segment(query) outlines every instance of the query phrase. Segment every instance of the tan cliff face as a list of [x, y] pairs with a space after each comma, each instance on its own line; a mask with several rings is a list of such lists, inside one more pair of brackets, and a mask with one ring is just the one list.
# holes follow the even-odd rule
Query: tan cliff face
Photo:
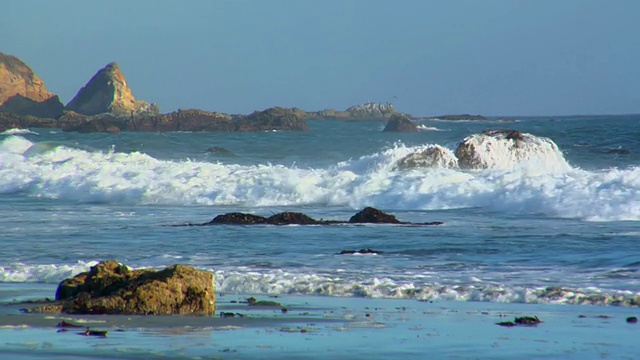
[[2, 53], [0, 53], [0, 112], [5, 112], [26, 115], [31, 115], [47, 117], [57, 117], [63, 112], [63, 106], [56, 95], [49, 92], [46, 88], [43, 81], [23, 62], [16, 57]]
[[153, 105], [141, 100], [136, 100], [127, 84], [126, 80], [120, 68], [117, 63], [112, 62], [97, 72], [90, 80], [76, 95], [67, 105], [67, 109], [86, 115], [95, 115], [103, 113], [110, 113], [119, 117], [128, 117], [145, 114], [153, 114], [158, 113], [157, 106]]

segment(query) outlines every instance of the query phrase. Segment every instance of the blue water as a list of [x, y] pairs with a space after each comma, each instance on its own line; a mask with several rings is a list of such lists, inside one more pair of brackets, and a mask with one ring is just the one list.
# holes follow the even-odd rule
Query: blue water
[[[308, 295], [531, 303], [607, 304], [633, 306], [640, 296], [640, 116], [633, 116], [557, 118], [523, 118], [513, 122], [422, 121], [423, 132], [408, 134], [382, 132], [383, 122], [310, 121], [309, 132], [76, 134], [47, 129], [30, 129], [33, 133], [0, 135], [0, 221], [3, 250], [0, 254], [0, 283], [43, 283], [52, 286], [104, 259], [115, 259], [137, 269], [183, 263], [214, 272], [217, 292], [228, 294]], [[398, 170], [395, 166], [402, 157], [434, 144], [453, 150], [465, 137], [500, 128], [513, 129], [555, 142], [560, 155], [522, 164], [506, 161], [511, 155], [498, 152], [491, 154], [495, 166], [478, 170], [439, 167]], [[395, 214], [400, 220], [416, 222], [443, 221], [442, 226], [422, 227], [379, 225], [353, 226], [235, 226], [175, 227], [171, 225], [207, 222], [219, 214], [238, 210], [267, 216], [280, 211], [300, 211], [318, 219], [345, 220], [367, 205]], [[337, 255], [342, 249], [371, 248], [383, 252], [378, 255]], [[213, 146], [225, 147], [228, 153], [206, 151]]]

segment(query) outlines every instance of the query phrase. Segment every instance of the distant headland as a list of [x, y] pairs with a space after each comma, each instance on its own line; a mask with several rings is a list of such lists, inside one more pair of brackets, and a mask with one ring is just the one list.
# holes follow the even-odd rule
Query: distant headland
[[[317, 111], [307, 111], [297, 108], [274, 107], [246, 115], [237, 115], [193, 109], [183, 109], [162, 115], [157, 104], [135, 98], [118, 64], [113, 61], [101, 69], [81, 88], [70, 102], [64, 105], [58, 96], [48, 91], [44, 83], [29, 66], [15, 56], [0, 53], [0, 132], [15, 128], [59, 128], [65, 131], [118, 133], [122, 131], [226, 131], [266, 131], [270, 130], [305, 131], [308, 127], [305, 120], [322, 119], [334, 119], [354, 121], [379, 120], [386, 121], [393, 119], [394, 126], [388, 127], [385, 131], [407, 131], [405, 126], [395, 130], [398, 120], [415, 131], [409, 122], [411, 115], [399, 113], [391, 103], [369, 102], [342, 110], [328, 109]], [[479, 120], [488, 119], [478, 115], [445, 115], [435, 118], [443, 120]]]

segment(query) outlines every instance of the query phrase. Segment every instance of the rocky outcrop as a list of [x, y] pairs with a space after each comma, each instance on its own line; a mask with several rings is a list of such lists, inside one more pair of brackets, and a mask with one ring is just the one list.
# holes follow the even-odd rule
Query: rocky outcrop
[[50, 93], [46, 88], [43, 81], [24, 62], [13, 56], [0, 53], [0, 112], [48, 118], [56, 118], [61, 114], [64, 108], [57, 95]]
[[34, 127], [43, 128], [50, 128], [57, 127], [57, 120], [50, 118], [44, 118], [36, 117], [28, 115], [18, 115], [10, 113], [6, 113], [0, 112], [0, 133], [10, 129], [19, 129], [36, 128]]
[[371, 207], [367, 207], [357, 213], [349, 219], [349, 223], [374, 223], [397, 224], [403, 224], [393, 215], [387, 214], [377, 209]]
[[455, 151], [459, 167], [467, 169], [508, 169], [526, 162], [528, 166], [543, 167], [548, 170], [558, 170], [563, 171], [570, 168], [562, 153], [551, 139], [532, 135], [514, 130], [501, 130], [486, 130], [480, 134], [476, 134], [466, 137], [458, 146]]
[[368, 102], [368, 103], [352, 106], [345, 111], [350, 114], [351, 117], [356, 118], [372, 118], [376, 119], [383, 118], [389, 118], [397, 112], [391, 103], [380, 103]]
[[273, 107], [262, 111], [257, 111], [249, 115], [243, 115], [234, 117], [234, 122], [236, 126], [236, 131], [262, 131], [277, 130], [300, 131], [305, 131], [309, 129], [303, 119], [303, 115], [298, 112], [299, 109], [291, 109], [279, 107]]
[[350, 218], [349, 221], [321, 220], [314, 219], [303, 213], [291, 212], [284, 212], [273, 215], [269, 217], [264, 217], [257, 215], [236, 212], [223, 214], [217, 216], [208, 223], [198, 224], [186, 224], [186, 226], [230, 225], [324, 225], [347, 224], [364, 224], [368, 223], [387, 224], [435, 225], [439, 225], [443, 222], [432, 222], [418, 223], [402, 222], [396, 219], [394, 215], [387, 214], [377, 209], [370, 207], [366, 207]]
[[409, 116], [402, 114], [393, 114], [382, 131], [387, 132], [417, 132], [419, 131], [416, 123], [409, 118]]
[[257, 111], [249, 115], [230, 115], [222, 113], [216, 113], [193, 109], [176, 111], [168, 114], [152, 115], [141, 117], [134, 117], [127, 119], [118, 118], [110, 114], [103, 114], [92, 116], [86, 116], [73, 112], [66, 112], [60, 119], [60, 124], [64, 131], [95, 132], [143, 131], [157, 132], [180, 131], [220, 131], [225, 132], [248, 131], [303, 131], [308, 129], [306, 122], [297, 114], [295, 110], [276, 107], [261, 111]]
[[156, 114], [160, 111], [157, 106], [141, 100], [136, 100], [132, 93], [120, 68], [117, 63], [113, 62], [107, 65], [96, 73], [90, 80], [76, 95], [67, 105], [67, 109], [85, 115], [95, 115], [103, 113], [109, 113], [117, 117], [126, 118], [150, 114]]
[[453, 168], [457, 167], [457, 159], [451, 151], [439, 145], [433, 145], [435, 146], [430, 146], [423, 150], [412, 153], [399, 160], [395, 168], [397, 170], [402, 170], [418, 168]]
[[[215, 315], [215, 295], [213, 285], [213, 275], [209, 272], [197, 270], [191, 267], [182, 265], [174, 265], [159, 271], [151, 270], [131, 270], [126, 266], [112, 260], [99, 263], [89, 271], [77, 275], [60, 283], [56, 292], [56, 300], [61, 306], [61, 312], [71, 314], [120, 314], [143, 315]], [[30, 312], [44, 312], [36, 307]], [[48, 308], [57, 309], [49, 304]]]
[[193, 109], [181, 110], [166, 114], [153, 115], [130, 119], [126, 124], [126, 130], [133, 131], [151, 131], [156, 132], [179, 131], [236, 131], [236, 127], [230, 115]]

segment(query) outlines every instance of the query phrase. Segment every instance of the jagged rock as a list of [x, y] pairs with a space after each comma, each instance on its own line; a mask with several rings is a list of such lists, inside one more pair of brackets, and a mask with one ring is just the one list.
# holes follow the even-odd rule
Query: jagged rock
[[56, 300], [62, 303], [62, 312], [72, 314], [121, 314], [154, 315], [215, 315], [215, 295], [213, 287], [213, 275], [209, 272], [197, 270], [191, 267], [182, 265], [174, 265], [159, 271], [151, 270], [131, 270], [126, 266], [112, 260], [99, 263], [88, 272], [82, 273], [60, 283], [56, 293]]
[[367, 207], [357, 213], [349, 219], [349, 223], [379, 223], [398, 224], [402, 223], [393, 215], [387, 214], [377, 209], [371, 207]]
[[47, 118], [57, 118], [63, 111], [64, 107], [57, 95], [48, 92], [42, 80], [26, 64], [16, 57], [9, 55], [0, 52], [0, 112], [11, 113], [21, 115], [29, 115]]
[[419, 131], [416, 123], [410, 119], [407, 115], [401, 114], [393, 114], [390, 118], [385, 127], [383, 131], [386, 132], [417, 132]]
[[109, 113], [122, 118], [127, 118], [149, 114], [157, 114], [159, 111], [157, 105], [148, 103], [141, 100], [136, 100], [132, 93], [120, 68], [117, 63], [113, 62], [98, 71], [67, 105], [67, 109], [85, 115], [95, 115], [103, 113]]
[[457, 159], [453, 153], [449, 150], [437, 145], [435, 145], [414, 153], [412, 153], [399, 160], [395, 168], [401, 170], [417, 168], [453, 168], [457, 167]]

